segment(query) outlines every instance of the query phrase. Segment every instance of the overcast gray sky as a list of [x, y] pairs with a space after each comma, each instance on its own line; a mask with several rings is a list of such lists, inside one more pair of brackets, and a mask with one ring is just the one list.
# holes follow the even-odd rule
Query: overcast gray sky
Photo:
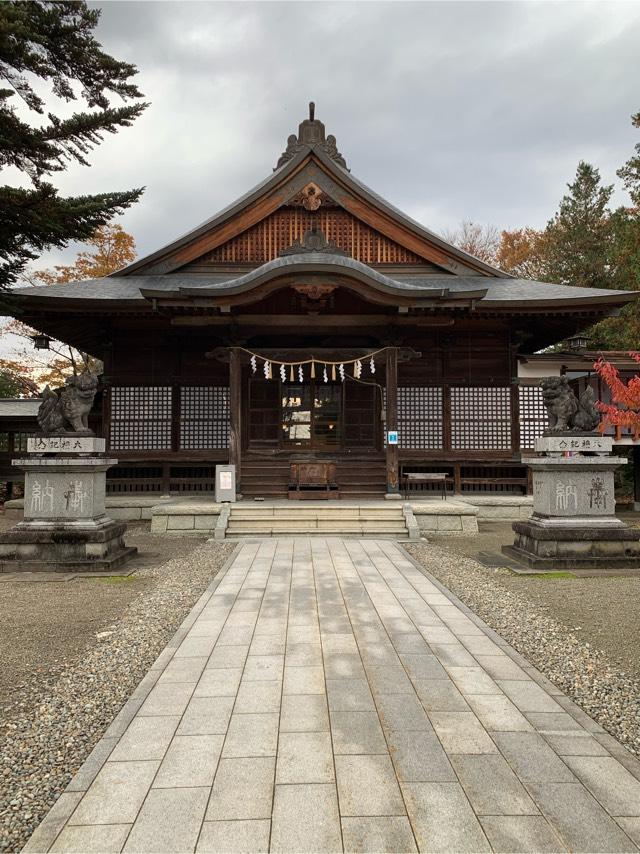
[[149, 253], [228, 204], [270, 173], [290, 134], [306, 115], [308, 100], [316, 101], [316, 114], [335, 137], [354, 175], [428, 227], [441, 232], [466, 218], [500, 227], [542, 226], [552, 214], [581, 157], [596, 164], [610, 183], [640, 137], [629, 116], [640, 109], [640, 3], [518, 2], [151, 2], [103, 2], [97, 37], [112, 55], [138, 64], [138, 83], [152, 105], [134, 126], [108, 138], [91, 156], [92, 168], [74, 166], [54, 180], [63, 193], [91, 193], [146, 185], [144, 199], [122, 218], [124, 226], [134, 234], [140, 254]]

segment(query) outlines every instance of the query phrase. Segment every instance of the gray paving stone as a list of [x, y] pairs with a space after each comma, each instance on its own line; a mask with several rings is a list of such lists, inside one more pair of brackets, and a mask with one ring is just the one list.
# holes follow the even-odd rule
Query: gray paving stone
[[544, 783], [528, 784], [527, 788], [542, 812], [571, 851], [584, 852], [624, 852], [637, 851], [636, 847], [622, 830], [580, 783]]
[[196, 850], [197, 854], [256, 854], [269, 851], [270, 820], [245, 820], [204, 822]]
[[378, 695], [375, 700], [381, 724], [385, 729], [402, 730], [413, 730], [434, 731], [418, 697], [414, 695]]
[[151, 789], [134, 824], [124, 849], [125, 852], [166, 852], [170, 854], [183, 851], [194, 851], [204, 816], [209, 792], [209, 788], [178, 788], [174, 789]]
[[122, 824], [133, 823], [150, 787], [160, 764], [160, 761], [133, 761], [129, 762], [106, 762], [68, 821], [69, 825]]
[[333, 680], [327, 679], [326, 683], [329, 709], [333, 711], [374, 711], [375, 707], [368, 683], [365, 679], [351, 679]]
[[322, 648], [319, 641], [314, 643], [306, 642], [293, 643], [288, 642], [286, 649], [286, 662], [287, 666], [321, 666], [323, 662], [322, 652]]
[[270, 851], [275, 852], [338, 852], [342, 850], [341, 830], [335, 784], [300, 784], [276, 786], [275, 791], [273, 809], [271, 844]]
[[502, 691], [489, 675], [480, 666], [470, 667], [459, 667], [451, 666], [446, 669], [450, 677], [464, 696], [471, 695], [501, 695]]
[[158, 683], [151, 691], [137, 713], [140, 716], [165, 716], [180, 715], [184, 712], [197, 684], [193, 683]]
[[203, 735], [226, 734], [234, 704], [234, 697], [192, 697], [179, 724], [177, 731], [177, 735]]
[[421, 680], [444, 679], [448, 678], [447, 673], [436, 656], [431, 653], [425, 654], [405, 653], [401, 653], [400, 658], [409, 675], [414, 683]]
[[430, 712], [429, 716], [432, 724], [445, 750], [449, 754], [465, 753], [476, 754], [489, 754], [498, 752], [494, 743], [476, 717], [472, 712]]
[[521, 781], [528, 783], [536, 783], [575, 782], [575, 778], [568, 767], [554, 752], [540, 734], [533, 732], [496, 732], [491, 735], [499, 748]]
[[341, 679], [364, 678], [365, 674], [364, 668], [359, 654], [357, 653], [329, 653], [324, 655], [324, 666], [325, 674], [327, 679]]
[[341, 816], [373, 816], [406, 815], [404, 804], [390, 758], [382, 755], [342, 755], [335, 757], [335, 761], [340, 811]]
[[277, 749], [279, 716], [276, 712], [267, 714], [233, 714], [230, 723], [223, 751], [223, 757], [275, 756]]
[[257, 819], [267, 819], [271, 817], [275, 768], [275, 757], [253, 757], [251, 758], [221, 759], [216, 774], [206, 814], [206, 821]]
[[154, 717], [135, 717], [113, 751], [110, 757], [112, 761], [153, 760], [161, 760], [165, 753], [174, 735], [180, 720], [180, 716], [158, 716]]
[[276, 770], [276, 784], [321, 783], [332, 783], [335, 779], [332, 748], [332, 740], [329, 732], [294, 732], [279, 734]]
[[345, 852], [369, 852], [373, 854], [379, 852], [387, 852], [387, 854], [404, 854], [417, 851], [413, 834], [408, 818], [404, 816], [386, 816], [382, 817], [342, 817], [342, 827], [344, 848]]
[[507, 680], [498, 680], [498, 684], [503, 691], [522, 712], [559, 712], [563, 710], [549, 694], [533, 681]]
[[640, 849], [640, 818], [630, 817], [621, 817], [616, 818], [616, 822]]
[[65, 793], [78, 792], [83, 792], [87, 790], [111, 754], [119, 740], [118, 738], [108, 738], [105, 736], [97, 743], [65, 790]]
[[588, 756], [567, 756], [564, 761], [581, 781], [591, 792], [610, 814], [618, 816], [640, 817], [640, 782], [636, 779], [612, 757]]
[[242, 675], [242, 668], [215, 669], [209, 669], [205, 670], [195, 688], [194, 697], [214, 697], [231, 696], [235, 698]]
[[476, 814], [481, 815], [534, 815], [540, 813], [516, 776], [502, 756], [498, 755], [451, 755], [451, 762]]
[[246, 681], [242, 680], [239, 688], [234, 709], [234, 714], [258, 713], [276, 713], [280, 710], [282, 687], [282, 681]]
[[330, 655], [335, 654], [354, 654], [359, 655], [355, 638], [351, 632], [339, 634], [333, 634], [322, 632], [322, 648], [325, 659]]
[[269, 681], [282, 679], [284, 664], [284, 656], [278, 655], [255, 656], [251, 655], [247, 658], [243, 674], [243, 681]]
[[311, 667], [285, 667], [284, 676], [283, 692], [285, 695], [294, 694], [325, 694], [325, 680], [323, 667], [313, 666]]
[[561, 711], [559, 712], [526, 712], [526, 717], [534, 727], [538, 731], [543, 733], [550, 732], [571, 731], [584, 732], [584, 730], [567, 712]]
[[325, 695], [284, 695], [282, 701], [280, 724], [280, 732], [300, 732], [329, 731], [329, 720]]
[[409, 816], [420, 851], [449, 853], [455, 852], [489, 852], [491, 849], [480, 824], [472, 809], [460, 785], [454, 782], [434, 783], [421, 782], [417, 783], [403, 783], [402, 788]]
[[158, 788], [211, 786], [224, 740], [224, 735], [208, 735], [176, 736], [167, 750], [153, 785]]
[[567, 849], [543, 816], [524, 816], [484, 816], [480, 818], [483, 829], [489, 840], [494, 851], [504, 854], [554, 854]]
[[199, 657], [208, 657], [211, 653], [216, 642], [216, 637], [197, 636], [189, 634], [182, 642], [176, 651], [174, 658]]
[[533, 731], [533, 726], [527, 719], [506, 696], [489, 694], [467, 695], [468, 703], [477, 716], [484, 727], [489, 731]]
[[201, 657], [183, 658], [175, 658], [171, 660], [160, 676], [158, 681], [159, 683], [170, 682], [197, 682], [208, 660], [206, 656]]
[[438, 659], [445, 667], [452, 666], [473, 666], [477, 663], [475, 659], [461, 643], [451, 643], [429, 642], [432, 651]]
[[122, 850], [132, 824], [112, 824], [110, 825], [66, 826], [60, 834], [49, 851], [56, 852], [82, 852], [82, 854], [116, 854]]
[[479, 654], [474, 656], [479, 665], [495, 680], [526, 681], [530, 678], [511, 658], [504, 654], [498, 655], [489, 655]]
[[556, 753], [561, 756], [607, 756], [608, 754], [604, 747], [592, 736], [583, 731], [555, 733], [544, 733], [545, 740]]
[[331, 716], [331, 730], [333, 741], [333, 749], [336, 754], [388, 754], [387, 744], [376, 712], [359, 711], [355, 712], [343, 711], [332, 711]]
[[414, 688], [403, 667], [399, 665], [383, 665], [381, 666], [367, 666], [366, 670], [366, 674], [372, 693], [376, 696], [380, 694], [414, 694]]
[[249, 647], [245, 644], [240, 645], [216, 646], [213, 650], [206, 664], [206, 669], [230, 668], [243, 667], [246, 660]]
[[447, 679], [422, 679], [414, 681], [414, 686], [423, 706], [429, 713], [433, 711], [469, 711], [469, 706], [465, 699], [451, 680]]
[[284, 655], [286, 646], [286, 640], [277, 636], [267, 635], [254, 635], [250, 648], [251, 655]]
[[403, 653], [408, 653], [424, 655], [432, 654], [430, 648], [421, 634], [416, 630], [405, 633], [396, 633], [392, 634], [392, 641], [401, 658]]
[[456, 781], [456, 776], [450, 762], [435, 733], [428, 731], [392, 731], [387, 732], [389, 750], [394, 764], [396, 775], [400, 781], [415, 782], [435, 782]]

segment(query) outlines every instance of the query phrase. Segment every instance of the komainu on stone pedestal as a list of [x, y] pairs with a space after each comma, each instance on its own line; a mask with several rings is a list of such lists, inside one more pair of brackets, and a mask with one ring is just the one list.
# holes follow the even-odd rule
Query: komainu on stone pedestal
[[591, 387], [587, 387], [578, 399], [569, 385], [567, 377], [563, 376], [544, 377], [540, 382], [544, 404], [546, 408], [549, 421], [549, 429], [546, 434], [569, 432], [574, 434], [590, 433], [596, 430], [600, 420], [600, 415], [595, 405], [594, 393]]
[[37, 416], [38, 423], [44, 435], [63, 435], [69, 432], [80, 435], [94, 435], [88, 425], [88, 418], [96, 394], [98, 382], [98, 376], [88, 368], [81, 373], [73, 375], [66, 380], [65, 386], [58, 390], [51, 390], [48, 385], [43, 392], [43, 401], [39, 408]]
[[88, 370], [69, 379], [65, 387], [58, 392], [46, 391], [37, 418], [44, 433], [28, 439], [28, 458], [12, 460], [25, 474], [24, 520], [0, 537], [0, 571], [112, 571], [136, 554], [137, 549], [127, 547], [124, 541], [126, 523], [109, 518], [105, 511], [106, 471], [118, 461], [104, 457], [105, 440], [94, 436], [88, 425], [88, 418], [97, 388], [97, 375]]
[[515, 537], [513, 545], [503, 547], [504, 553], [533, 568], [541, 569], [620, 568], [640, 568], [640, 531], [629, 527], [615, 515], [614, 472], [627, 459], [610, 455], [612, 448], [612, 437], [562, 432], [536, 439], [536, 449], [542, 456], [522, 459], [533, 470], [533, 512], [527, 521], [513, 522]]

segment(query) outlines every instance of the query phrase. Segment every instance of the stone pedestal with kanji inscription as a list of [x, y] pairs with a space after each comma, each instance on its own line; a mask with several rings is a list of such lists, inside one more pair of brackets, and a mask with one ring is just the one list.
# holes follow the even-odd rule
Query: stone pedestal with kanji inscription
[[34, 454], [28, 458], [13, 460], [13, 464], [25, 472], [24, 520], [0, 537], [0, 571], [113, 571], [136, 553], [136, 549], [127, 547], [124, 542], [126, 523], [108, 518], [105, 509], [106, 471], [118, 461], [98, 455], [104, 451], [104, 440], [93, 437], [58, 436], [29, 438], [28, 451]]
[[528, 520], [513, 522], [514, 544], [503, 548], [504, 553], [536, 569], [558, 569], [640, 567], [640, 531], [630, 528], [615, 516], [614, 472], [627, 459], [611, 455], [612, 438], [599, 436], [558, 434], [545, 436], [536, 441], [536, 450], [541, 456], [522, 459], [533, 471], [533, 512]]

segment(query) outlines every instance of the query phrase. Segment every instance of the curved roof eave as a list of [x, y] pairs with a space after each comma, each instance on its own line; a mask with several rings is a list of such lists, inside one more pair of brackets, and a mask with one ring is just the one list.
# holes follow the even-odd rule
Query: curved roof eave
[[[480, 299], [486, 295], [488, 288], [480, 286], [468, 289], [451, 291], [446, 287], [439, 288], [417, 287], [395, 280], [352, 258], [319, 252], [284, 256], [268, 262], [244, 275], [219, 284], [212, 288], [202, 287], [179, 287], [178, 292], [185, 296], [229, 296], [244, 293], [260, 285], [286, 275], [315, 275], [324, 273], [345, 276], [367, 284], [375, 290], [388, 295], [427, 299], [453, 298], [458, 299]], [[141, 289], [141, 294], [146, 297], [159, 297], [160, 292], [149, 289]], [[478, 285], [486, 281], [485, 277], [478, 276]]]

